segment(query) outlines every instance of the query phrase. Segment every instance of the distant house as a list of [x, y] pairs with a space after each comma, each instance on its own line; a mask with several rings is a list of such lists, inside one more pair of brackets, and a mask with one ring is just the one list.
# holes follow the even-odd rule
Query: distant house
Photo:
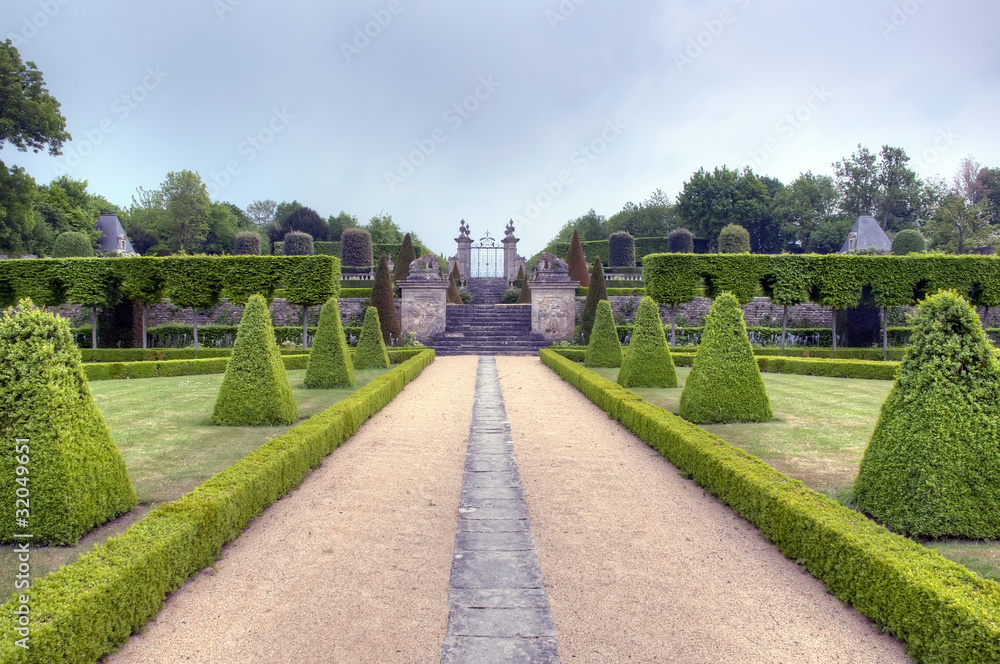
[[871, 216], [859, 216], [839, 253], [845, 253], [868, 250], [872, 248], [881, 253], [887, 253], [891, 251], [892, 243], [882, 229], [875, 218]]
[[136, 253], [128, 238], [116, 214], [102, 214], [96, 224], [96, 229], [103, 232], [103, 237], [100, 241], [100, 250], [106, 252], [118, 250], [130, 253]]

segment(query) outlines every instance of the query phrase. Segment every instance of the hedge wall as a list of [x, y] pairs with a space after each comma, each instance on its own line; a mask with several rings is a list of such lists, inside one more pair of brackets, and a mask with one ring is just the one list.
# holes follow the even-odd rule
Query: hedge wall
[[837, 597], [907, 644], [909, 655], [918, 662], [945, 664], [975, 664], [1000, 661], [1000, 584], [984, 579], [926, 547], [892, 533], [872, 521], [772, 469], [769, 465], [690, 423], [640, 399], [636, 395], [547, 349], [539, 353], [544, 363], [708, 491], [752, 523], [791, 560], [795, 560]]
[[[889, 362], [882, 361], [882, 349], [840, 349], [833, 351], [828, 348], [786, 348], [783, 353], [779, 348], [754, 348], [754, 355], [760, 357], [775, 357], [787, 359], [795, 358], [841, 360], [862, 360], [880, 364], [888, 364], [896, 368], [906, 349], [889, 349]], [[672, 348], [671, 353], [676, 366], [690, 366], [697, 349], [695, 346]], [[549, 348], [574, 361], [582, 362], [586, 348], [582, 346], [554, 346]], [[758, 359], [758, 365], [763, 371], [765, 366], [772, 366], [766, 363], [762, 364]], [[856, 377], [875, 377], [860, 375]]]
[[[669, 244], [668, 237], [637, 237], [634, 239], [635, 245], [635, 260], [641, 264], [645, 256], [669, 251]], [[592, 262], [595, 256], [599, 256], [603, 264], [610, 264], [610, 255], [609, 240], [580, 242], [588, 262]], [[570, 242], [553, 242], [543, 250], [554, 254], [565, 261], [568, 253]]]
[[31, 584], [31, 650], [26, 650], [14, 644], [17, 603], [9, 601], [0, 608], [0, 632], [7, 636], [0, 643], [0, 661], [18, 664], [32, 662], [94, 662], [128, 640], [132, 633], [140, 630], [162, 608], [166, 595], [177, 590], [190, 577], [213, 562], [224, 544], [235, 539], [262, 510], [291, 491], [327, 456], [392, 399], [434, 359], [434, 351], [426, 350], [357, 390], [354, 394], [271, 440], [180, 499], [150, 512], [145, 518], [76, 561]]

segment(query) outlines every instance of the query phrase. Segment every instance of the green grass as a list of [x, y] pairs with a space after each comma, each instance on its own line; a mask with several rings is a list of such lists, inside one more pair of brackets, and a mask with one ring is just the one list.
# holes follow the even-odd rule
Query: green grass
[[[892, 381], [832, 378], [762, 373], [776, 419], [766, 423], [704, 425], [702, 428], [762, 459], [778, 471], [801, 481], [811, 488], [852, 507], [853, 485], [860, 462], [876, 424], [881, 406], [893, 385]], [[1000, 580], [1000, 542], [949, 540], [925, 543], [946, 557], [965, 566], [985, 578]], [[691, 368], [677, 367], [679, 388], [632, 388], [633, 393], [674, 414], [678, 414], [680, 395]], [[610, 380], [617, 380], [617, 368], [590, 369]]]
[[[112, 438], [124, 456], [131, 481], [140, 501], [136, 509], [87, 535], [75, 547], [46, 547], [34, 549], [31, 557], [32, 577], [37, 579], [64, 564], [68, 564], [114, 535], [122, 532], [158, 504], [175, 500], [290, 427], [222, 427], [211, 424], [211, 414], [224, 374], [91, 382], [91, 390], [112, 432]], [[357, 387], [348, 389], [306, 390], [303, 384], [305, 369], [288, 372], [301, 421], [323, 410], [387, 371], [383, 369], [357, 371]], [[0, 598], [13, 593], [16, 557], [7, 547], [0, 554]]]

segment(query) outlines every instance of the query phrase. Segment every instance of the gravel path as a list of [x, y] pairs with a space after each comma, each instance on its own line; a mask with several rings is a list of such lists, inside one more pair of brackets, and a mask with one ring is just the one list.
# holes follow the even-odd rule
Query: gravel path
[[826, 592], [822, 585], [786, 558], [751, 525], [677, 472], [675, 468], [534, 358], [498, 357], [497, 366], [563, 662], [683, 662], [687, 664], [791, 664], [849, 662], [861, 664], [908, 662], [902, 644]]

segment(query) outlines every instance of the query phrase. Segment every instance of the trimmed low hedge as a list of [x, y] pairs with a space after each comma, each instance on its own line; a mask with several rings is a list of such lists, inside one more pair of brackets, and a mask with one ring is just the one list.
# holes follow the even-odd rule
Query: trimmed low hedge
[[0, 643], [0, 661], [13, 664], [45, 662], [93, 662], [115, 649], [156, 615], [168, 594], [177, 590], [190, 577], [213, 562], [224, 544], [238, 537], [246, 526], [267, 507], [298, 486], [310, 471], [391, 400], [434, 359], [434, 352], [428, 349], [362, 387], [352, 395], [271, 440], [180, 499], [156, 509], [126, 531], [72, 563], [33, 583], [31, 593], [31, 650], [15, 646], [16, 602], [12, 601], [0, 606], [0, 632], [7, 636]]
[[977, 664], [1000, 661], [1000, 584], [984, 579], [930, 549], [898, 535], [769, 467], [766, 463], [694, 425], [641, 399], [636, 395], [547, 349], [539, 352], [545, 364], [700, 485], [751, 522], [791, 560], [795, 560], [825, 585], [834, 596], [849, 604], [907, 645], [909, 655], [918, 662], [942, 664]]
[[[628, 288], [608, 287], [605, 289], [608, 297], [617, 296], [634, 296], [641, 297], [646, 295], [644, 287]], [[576, 290], [576, 296], [582, 297], [586, 297], [589, 291], [589, 287], [578, 287]], [[615, 281], [609, 279], [605, 282], [615, 283]]]
[[[84, 362], [151, 362], [169, 360], [194, 359], [205, 359], [220, 357], [231, 357], [233, 348], [213, 348], [209, 349], [199, 348], [197, 358], [193, 348], [154, 348], [146, 349], [119, 348], [114, 349], [80, 349]], [[291, 348], [280, 349], [283, 355], [295, 355], [309, 352], [301, 349]]]
[[342, 288], [340, 292], [340, 299], [349, 298], [360, 298], [358, 299], [369, 298], [372, 296], [372, 287], [360, 287], [356, 288]]

